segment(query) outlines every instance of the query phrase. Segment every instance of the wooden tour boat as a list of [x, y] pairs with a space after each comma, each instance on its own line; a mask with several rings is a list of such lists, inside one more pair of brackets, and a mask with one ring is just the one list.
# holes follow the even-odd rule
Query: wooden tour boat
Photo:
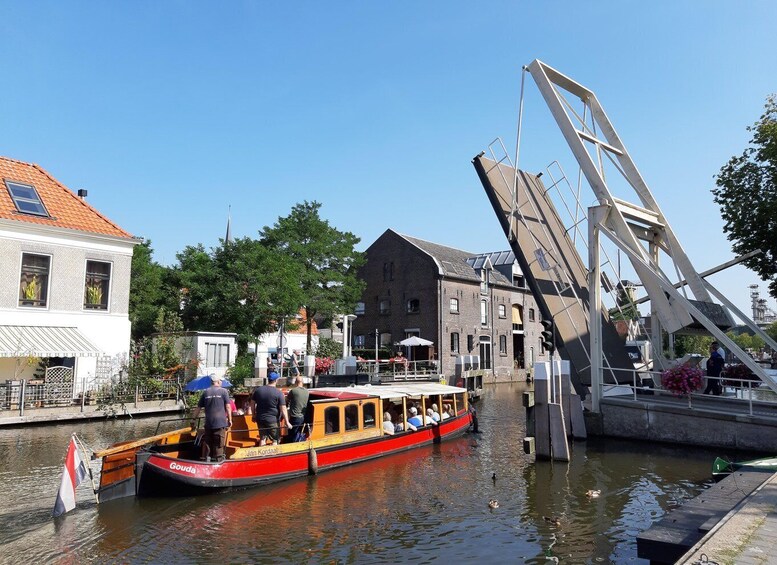
[[[279, 444], [259, 446], [259, 431], [251, 415], [233, 415], [233, 424], [227, 436], [225, 461], [207, 462], [200, 460], [201, 449], [198, 442], [203, 430], [183, 428], [135, 441], [123, 442], [93, 454], [93, 458], [102, 458], [102, 471], [97, 491], [100, 502], [127, 496], [188, 495], [263, 484], [306, 475], [426, 445], [463, 434], [471, 424], [467, 389], [433, 383], [407, 383], [389, 385], [310, 389], [309, 408], [306, 420], [306, 440], [287, 444], [285, 434]], [[442, 416], [444, 406], [450, 406], [450, 417], [419, 427], [414, 431], [408, 430], [407, 415], [411, 404], [422, 414], [433, 404], [437, 404]], [[392, 436], [384, 431], [384, 412], [392, 414], [405, 431], [396, 431]]]

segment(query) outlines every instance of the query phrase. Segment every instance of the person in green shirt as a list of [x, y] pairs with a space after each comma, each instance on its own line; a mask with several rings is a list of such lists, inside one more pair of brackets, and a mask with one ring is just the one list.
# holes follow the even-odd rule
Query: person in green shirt
[[303, 377], [297, 376], [293, 381], [294, 386], [287, 392], [287, 403], [290, 422], [292, 426], [289, 436], [292, 442], [305, 441], [304, 426], [309, 397], [309, 392], [303, 385]]

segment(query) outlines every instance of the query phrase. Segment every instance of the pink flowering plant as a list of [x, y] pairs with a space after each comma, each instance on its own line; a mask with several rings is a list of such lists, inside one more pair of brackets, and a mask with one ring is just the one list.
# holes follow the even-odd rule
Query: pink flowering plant
[[730, 364], [725, 366], [723, 376], [727, 378], [726, 383], [729, 386], [745, 386], [744, 381], [758, 381], [761, 379], [753, 373], [745, 364]]
[[315, 374], [319, 375], [322, 374], [328, 374], [333, 368], [335, 364], [334, 359], [327, 357], [316, 357], [315, 364]]
[[683, 396], [688, 395], [701, 389], [703, 385], [703, 371], [699, 368], [686, 365], [682, 365], [662, 371], [661, 378], [662, 387], [677, 396]]

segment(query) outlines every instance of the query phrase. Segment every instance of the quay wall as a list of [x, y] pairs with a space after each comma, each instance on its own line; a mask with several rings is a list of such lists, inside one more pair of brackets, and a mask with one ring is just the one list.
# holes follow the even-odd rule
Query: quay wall
[[631, 439], [760, 452], [777, 452], [777, 419], [773, 418], [696, 410], [683, 407], [653, 404], [648, 402], [611, 398], [604, 398], [600, 403], [601, 414], [586, 413], [586, 426], [589, 434]]
[[83, 412], [80, 406], [55, 407], [43, 408], [28, 408], [24, 410], [24, 415], [20, 415], [18, 410], [6, 410], [0, 411], [0, 427], [11, 427], [44, 424], [53, 424], [83, 420], [105, 419], [114, 417], [121, 418], [171, 413], [170, 414], [180, 413], [184, 408], [183, 404], [172, 399], [167, 400], [139, 401], [136, 405], [132, 403], [115, 407], [115, 412], [107, 412], [94, 405], [83, 406]]

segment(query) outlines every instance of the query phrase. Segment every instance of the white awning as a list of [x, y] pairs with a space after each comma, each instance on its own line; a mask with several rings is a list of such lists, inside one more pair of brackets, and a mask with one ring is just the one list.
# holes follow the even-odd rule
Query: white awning
[[102, 353], [76, 328], [70, 327], [32, 326], [12, 326], [0, 325], [0, 357], [73, 357], [98, 356]]

